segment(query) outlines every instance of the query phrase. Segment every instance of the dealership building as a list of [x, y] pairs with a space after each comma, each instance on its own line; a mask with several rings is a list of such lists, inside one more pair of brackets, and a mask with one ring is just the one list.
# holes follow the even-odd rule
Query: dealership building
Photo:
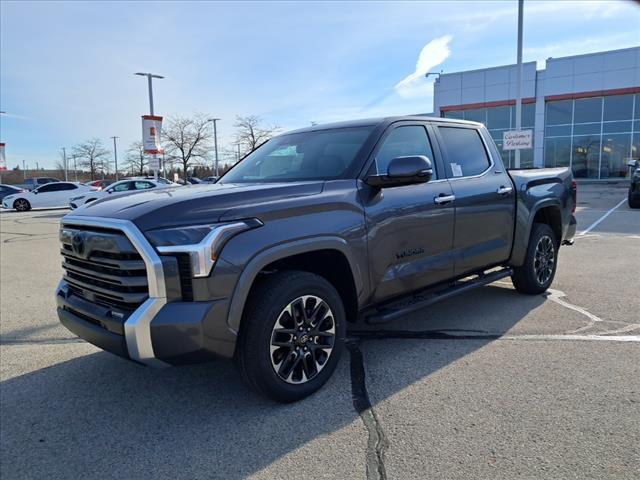
[[[630, 159], [640, 160], [640, 47], [559, 58], [546, 59], [546, 68], [538, 70], [535, 62], [523, 63], [523, 84], [522, 129], [533, 129], [533, 148], [521, 150], [521, 167], [540, 167], [571, 166], [576, 177], [600, 179], [625, 177], [628, 170], [627, 164]], [[486, 125], [499, 147], [506, 165], [514, 166], [514, 152], [502, 149], [503, 132], [515, 129], [516, 64], [478, 70], [441, 74], [434, 84], [434, 115], [482, 122]]]

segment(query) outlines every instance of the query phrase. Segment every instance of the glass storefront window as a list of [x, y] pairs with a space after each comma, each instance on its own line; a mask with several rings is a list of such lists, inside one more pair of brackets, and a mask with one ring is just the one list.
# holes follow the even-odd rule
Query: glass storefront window
[[545, 136], [547, 137], [564, 136], [571, 135], [571, 125], [563, 125], [559, 126], [547, 126], [545, 130]]
[[510, 125], [510, 106], [500, 106], [500, 107], [487, 108], [487, 128], [492, 129], [508, 129]]
[[561, 101], [551, 101], [546, 103], [546, 125], [553, 125], [572, 124], [572, 118], [573, 100], [563, 100]]
[[627, 163], [631, 158], [630, 152], [631, 144], [631, 135], [627, 133], [625, 134], [620, 134], [604, 135], [602, 142], [601, 173], [601, 178], [625, 177], [627, 172]]
[[632, 121], [628, 121], [606, 122], [603, 125], [603, 133], [617, 133], [632, 132]]
[[574, 112], [574, 118], [573, 122], [576, 124], [580, 123], [597, 122], [602, 122], [602, 97], [597, 97], [593, 98], [575, 99]]
[[603, 119], [604, 121], [627, 120], [631, 119], [633, 115], [633, 105], [634, 95], [614, 95], [604, 97], [604, 114]]
[[[535, 103], [527, 103], [522, 105], [522, 128], [533, 128], [535, 124]], [[511, 106], [511, 128], [515, 129], [516, 121], [515, 106]]]
[[464, 110], [463, 112], [465, 120], [473, 121], [482, 123], [486, 125], [486, 109], [478, 109]]
[[571, 153], [571, 137], [565, 137], [547, 138], [545, 141], [545, 149], [544, 154], [546, 167], [566, 167], [570, 165]]
[[631, 146], [630, 159], [640, 161], [640, 132], [635, 132], [634, 134], [633, 132], [633, 137]]
[[570, 160], [574, 175], [578, 178], [614, 178], [626, 175], [628, 160], [640, 158], [640, 133], [630, 133], [640, 131], [640, 94], [629, 94], [546, 102], [544, 161], [545, 166], [558, 166]]
[[602, 124], [600, 123], [591, 123], [587, 124], [578, 124], [574, 125], [573, 130], [573, 135], [595, 134], [599, 135], [601, 130]]
[[446, 118], [461, 119], [463, 119], [463, 115], [462, 111], [458, 110], [456, 111], [449, 111], [443, 112], [443, 116]]
[[573, 138], [572, 147], [572, 164], [574, 175], [579, 178], [599, 178], [600, 148], [600, 135], [593, 135], [589, 136], [581, 136]]

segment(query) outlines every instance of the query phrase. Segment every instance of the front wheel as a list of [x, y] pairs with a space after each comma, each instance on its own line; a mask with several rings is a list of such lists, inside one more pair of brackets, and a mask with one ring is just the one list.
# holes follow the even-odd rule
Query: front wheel
[[558, 252], [559, 243], [554, 232], [548, 225], [537, 223], [533, 225], [525, 260], [522, 266], [514, 268], [514, 273], [512, 276], [512, 281], [517, 291], [528, 294], [540, 294], [547, 290], [553, 282], [557, 266]]
[[344, 345], [346, 315], [341, 298], [333, 286], [322, 277], [308, 272], [296, 271], [283, 271], [260, 278], [252, 290], [243, 315], [236, 355], [236, 361], [246, 382], [260, 393], [279, 402], [290, 402], [302, 399], [319, 389], [330, 377], [335, 369]]
[[15, 199], [13, 206], [16, 211], [24, 212], [30, 210], [31, 206], [28, 200], [24, 199], [17, 199], [16, 201]]
[[631, 190], [630, 188], [628, 195], [628, 204], [630, 208], [640, 208], [640, 194], [633, 195]]

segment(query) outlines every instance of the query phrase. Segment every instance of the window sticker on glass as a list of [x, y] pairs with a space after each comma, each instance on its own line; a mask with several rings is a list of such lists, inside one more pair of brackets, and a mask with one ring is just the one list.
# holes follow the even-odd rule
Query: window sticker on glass
[[463, 175], [462, 169], [461, 165], [460, 165], [456, 163], [452, 163], [450, 164], [452, 172], [452, 173], [454, 177], [462, 177]]

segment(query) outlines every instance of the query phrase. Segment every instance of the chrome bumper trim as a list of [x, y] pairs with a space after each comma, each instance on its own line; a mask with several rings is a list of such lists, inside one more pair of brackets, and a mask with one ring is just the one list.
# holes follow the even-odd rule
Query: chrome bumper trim
[[126, 220], [99, 217], [79, 216], [68, 214], [61, 219], [61, 226], [84, 226], [102, 228], [109, 228], [122, 231], [139, 253], [145, 263], [149, 288], [149, 298], [132, 313], [124, 324], [125, 332], [125, 338], [129, 354], [132, 359], [141, 363], [158, 368], [168, 367], [170, 365], [155, 357], [151, 337], [150, 324], [157, 313], [167, 302], [166, 288], [161, 259], [154, 249], [134, 223]]

